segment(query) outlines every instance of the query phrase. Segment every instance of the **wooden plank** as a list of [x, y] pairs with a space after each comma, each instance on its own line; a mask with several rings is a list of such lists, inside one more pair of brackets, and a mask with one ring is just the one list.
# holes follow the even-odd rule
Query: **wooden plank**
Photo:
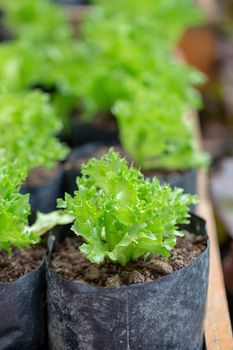
[[218, 245], [216, 228], [211, 204], [208, 199], [207, 189], [208, 187], [207, 174], [203, 171], [199, 173], [199, 185], [200, 203], [198, 207], [198, 214], [206, 219], [207, 223], [207, 227], [211, 245], [210, 248], [210, 269], [209, 284], [206, 315], [205, 324], [205, 337], [207, 350], [233, 350], [232, 332], [225, 289], [224, 285], [222, 269]]
[[197, 3], [202, 10], [205, 15], [206, 21], [209, 23], [217, 23], [221, 22], [223, 17], [223, 13], [218, 1], [216, 0], [196, 0]]
[[[206, 314], [205, 323], [205, 338], [207, 350], [233, 350], [233, 346], [232, 331], [224, 282], [221, 262], [214, 216], [209, 194], [209, 187], [207, 171], [203, 170], [198, 172], [198, 193], [200, 201], [196, 212], [207, 221], [207, 228], [210, 240], [210, 268], [209, 283]], [[198, 119], [196, 114], [192, 113], [191, 117], [196, 126], [196, 136], [200, 149], [203, 149], [202, 139]]]

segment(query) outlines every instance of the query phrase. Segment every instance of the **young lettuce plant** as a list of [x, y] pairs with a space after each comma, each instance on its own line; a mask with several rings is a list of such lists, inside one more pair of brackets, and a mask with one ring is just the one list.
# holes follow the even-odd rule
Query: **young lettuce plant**
[[189, 111], [187, 101], [183, 100], [175, 92], [164, 89], [147, 89], [139, 86], [132, 101], [118, 101], [113, 108], [113, 113], [116, 115], [119, 125], [121, 143], [127, 152], [137, 163], [143, 170], [152, 169], [185, 170], [193, 169], [208, 165], [209, 159], [208, 155], [199, 151], [193, 132], [194, 127], [187, 115]]
[[67, 17], [61, 7], [51, 0], [41, 0], [37, 1], [23, 0], [19, 0], [13, 4], [6, 0], [0, 0], [0, 6], [4, 10], [7, 23], [15, 34], [14, 40], [6, 44], [0, 48], [0, 91], [8, 92], [26, 90], [33, 88], [35, 86], [40, 87], [45, 90], [53, 90], [54, 96], [53, 102], [58, 114], [62, 118], [66, 117], [74, 108], [77, 102], [77, 87], [78, 83], [76, 78], [79, 65], [79, 53], [77, 49], [76, 41], [72, 40], [70, 27], [68, 24]]
[[5, 160], [1, 157], [0, 162], [0, 250], [4, 250], [10, 253], [13, 247], [23, 248], [36, 243], [39, 241], [39, 237], [36, 233], [25, 229], [28, 221], [28, 217], [30, 213], [29, 199], [29, 195], [24, 195], [20, 194], [20, 188], [21, 184], [26, 177], [26, 169], [22, 167], [21, 162], [16, 161], [12, 162]]
[[67, 39], [55, 44], [53, 43], [45, 43], [41, 45], [35, 45], [33, 43], [22, 41], [11, 41], [0, 46], [0, 93], [29, 91], [36, 87], [40, 86], [44, 90], [52, 88], [53, 92], [51, 100], [58, 116], [66, 126], [69, 113], [77, 106], [80, 76], [80, 70], [82, 70], [83, 60], [82, 47], [75, 42]]
[[1, 152], [0, 157], [0, 250], [4, 250], [9, 253], [11, 253], [13, 247], [21, 248], [25, 248], [40, 242], [40, 237], [56, 225], [64, 225], [72, 222], [73, 218], [67, 215], [62, 215], [58, 211], [47, 214], [38, 213], [37, 219], [33, 226], [28, 226], [28, 218], [30, 214], [29, 195], [22, 195], [20, 192], [20, 188], [27, 175], [27, 170], [19, 160], [10, 162], [4, 158], [4, 152]]
[[0, 92], [15, 92], [23, 90], [28, 88], [36, 82], [37, 82], [38, 72], [41, 53], [37, 50], [32, 48], [32, 46], [25, 43], [26, 42], [20, 41], [21, 42], [9, 41], [11, 42], [2, 43], [0, 47]]
[[88, 120], [94, 118], [97, 112], [111, 109], [115, 102], [122, 99], [129, 100], [134, 97], [134, 89], [138, 84], [151, 85], [151, 89], [155, 88], [160, 90], [164, 85], [166, 89], [174, 89], [181, 98], [189, 101], [190, 106], [196, 106], [198, 97], [192, 86], [203, 81], [200, 73], [179, 63], [172, 57], [172, 53], [164, 39], [155, 39], [157, 29], [155, 23], [158, 23], [154, 20], [150, 20], [146, 17], [134, 17], [135, 26], [129, 21], [126, 13], [116, 12], [115, 16], [107, 16], [105, 12], [98, 9], [84, 23], [82, 28], [84, 39], [84, 46], [86, 49], [86, 68], [81, 70], [85, 75], [80, 81], [80, 98], [82, 102], [84, 111], [82, 116]]
[[32, 41], [35, 43], [57, 41], [62, 40], [70, 36], [71, 33], [66, 16], [63, 10], [52, 0], [41, 0], [37, 1], [25, 0], [10, 1], [6, 0], [0, 0], [0, 7], [5, 13], [5, 20], [6, 24], [13, 33], [16, 38]]
[[56, 135], [60, 131], [62, 126], [60, 121], [56, 117], [53, 110], [50, 105], [48, 96], [38, 91], [28, 93], [8, 94], [0, 94], [0, 128], [1, 132], [0, 145], [0, 150], [4, 150], [6, 159], [10, 161], [17, 159], [26, 167], [28, 171], [38, 166], [51, 167], [59, 160], [64, 159], [68, 152], [67, 148], [57, 140]]
[[[156, 59], [154, 46], [152, 42], [151, 29], [145, 26], [132, 26], [123, 15], [109, 19], [104, 13], [100, 11], [94, 16], [90, 16], [83, 24], [82, 29], [84, 41], [83, 45], [86, 51], [86, 60], [83, 64], [87, 66], [82, 71], [84, 76], [80, 80], [80, 97], [83, 107], [83, 119], [91, 121], [98, 112], [102, 112], [109, 111], [117, 99], [127, 99], [131, 97], [132, 85], [137, 84], [148, 65], [148, 60], [152, 60]], [[150, 33], [150, 38], [147, 34]]]
[[83, 238], [85, 243], [79, 248], [91, 262], [101, 264], [105, 259], [109, 259], [124, 266], [130, 261], [149, 254], [160, 254], [167, 257], [176, 243], [176, 238], [183, 235], [182, 230], [178, 229], [180, 224], [188, 223], [189, 214], [188, 205], [197, 201], [196, 197], [184, 194], [182, 190], [177, 188], [172, 189], [169, 185], [161, 186], [156, 178], [151, 181], [145, 180], [140, 171], [131, 166], [127, 167], [127, 161], [112, 149], [99, 160], [91, 159], [87, 164], [82, 166], [82, 176], [77, 179], [78, 189], [73, 198], [66, 194], [65, 200], [59, 200], [58, 206], [76, 219], [72, 228], [75, 233]]
[[203, 15], [198, 7], [194, 5], [194, 1], [188, 0], [182, 0], [178, 1], [174, 0], [147, 0], [143, 1], [137, 0], [121, 0], [117, 1], [99, 0], [93, 0], [92, 2], [100, 7], [105, 14], [105, 16], [112, 18], [122, 13], [128, 17], [128, 21], [133, 24], [135, 20], [141, 19], [145, 18], [153, 24], [155, 29], [153, 38], [156, 43], [159, 38], [159, 42], [163, 40], [164, 41], [171, 46], [175, 45], [180, 36], [188, 26], [199, 25], [203, 17]]

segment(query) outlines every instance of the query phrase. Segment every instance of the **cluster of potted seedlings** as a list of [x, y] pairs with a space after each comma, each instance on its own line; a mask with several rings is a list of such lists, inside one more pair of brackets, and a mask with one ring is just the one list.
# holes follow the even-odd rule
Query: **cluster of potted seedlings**
[[185, 27], [198, 21], [201, 15], [188, 1], [152, 0], [140, 1], [126, 0], [112, 1], [96, 0], [80, 29], [80, 37], [74, 38], [63, 10], [51, 0], [17, 0], [17, 4], [4, 0], [0, 0], [2, 13], [1, 24], [9, 34], [0, 45], [0, 310], [0, 350], [33, 349], [75, 350], [98, 349], [194, 349], [201, 350], [203, 346], [203, 323], [208, 283], [209, 247], [204, 220], [189, 212], [196, 205], [196, 169], [208, 165], [209, 157], [198, 149], [193, 133], [193, 125], [187, 116], [191, 108], [200, 107], [200, 97], [194, 86], [203, 82], [203, 76], [176, 58], [175, 43]]

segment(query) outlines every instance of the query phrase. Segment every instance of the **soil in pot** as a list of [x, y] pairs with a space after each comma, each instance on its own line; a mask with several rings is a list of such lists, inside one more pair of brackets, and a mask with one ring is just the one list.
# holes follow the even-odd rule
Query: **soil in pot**
[[59, 170], [59, 168], [58, 167], [49, 169], [46, 169], [42, 167], [39, 167], [31, 171], [24, 183], [24, 186], [27, 187], [37, 187], [42, 186], [46, 183], [52, 180], [58, 174]]
[[46, 310], [45, 271], [45, 246], [41, 245], [37, 245], [23, 251], [18, 249], [14, 249], [12, 254], [8, 257], [4, 252], [0, 252], [0, 308], [1, 312], [0, 323], [0, 350], [14, 350], [18, 349], [31, 350], [45, 350], [47, 342], [46, 319]]
[[10, 256], [4, 251], [0, 251], [0, 283], [8, 282], [12, 282], [25, 275], [30, 272], [34, 271], [42, 262], [44, 258], [45, 252], [45, 247], [41, 245], [36, 245], [36, 246], [23, 250], [15, 248]]
[[56, 204], [57, 198], [61, 198], [63, 195], [63, 178], [64, 172], [62, 167], [57, 166], [56, 168], [48, 169], [42, 168], [44, 167], [39, 167], [30, 172], [29, 176], [24, 183], [21, 189], [21, 193], [30, 193], [30, 201], [31, 207], [33, 211], [40, 211], [45, 213], [50, 212], [56, 209]]
[[159, 256], [150, 256], [146, 261], [142, 258], [135, 262], [132, 262], [125, 267], [108, 262], [100, 265], [90, 263], [86, 258], [79, 250], [79, 246], [83, 243], [81, 239], [76, 237], [67, 237], [64, 242], [58, 245], [53, 253], [51, 263], [51, 267], [65, 279], [76, 282], [90, 284], [101, 287], [120, 287], [120, 286], [152, 281], [166, 275], [168, 275], [188, 265], [197, 259], [200, 254], [206, 249], [207, 242], [207, 238], [200, 235], [193, 235], [184, 230], [185, 236], [182, 238], [178, 238], [177, 246], [173, 249], [169, 258], [163, 258]]

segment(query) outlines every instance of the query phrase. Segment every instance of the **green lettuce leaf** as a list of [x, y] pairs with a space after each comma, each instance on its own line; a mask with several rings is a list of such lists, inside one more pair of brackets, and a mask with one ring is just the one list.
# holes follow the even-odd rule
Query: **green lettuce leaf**
[[155, 177], [152, 182], [145, 180], [141, 172], [132, 166], [128, 167], [125, 159], [112, 149], [99, 160], [92, 159], [82, 167], [82, 176], [77, 179], [78, 188], [73, 198], [67, 194], [64, 200], [59, 201], [58, 206], [75, 219], [72, 230], [84, 239], [85, 243], [80, 248], [90, 261], [101, 264], [106, 258], [123, 265], [149, 253], [167, 256], [176, 243], [176, 237], [183, 235], [179, 228], [179, 224], [188, 223], [189, 214], [188, 205], [197, 201], [196, 197], [191, 195], [183, 194], [183, 190], [176, 188], [172, 189], [169, 185], [161, 186]]

